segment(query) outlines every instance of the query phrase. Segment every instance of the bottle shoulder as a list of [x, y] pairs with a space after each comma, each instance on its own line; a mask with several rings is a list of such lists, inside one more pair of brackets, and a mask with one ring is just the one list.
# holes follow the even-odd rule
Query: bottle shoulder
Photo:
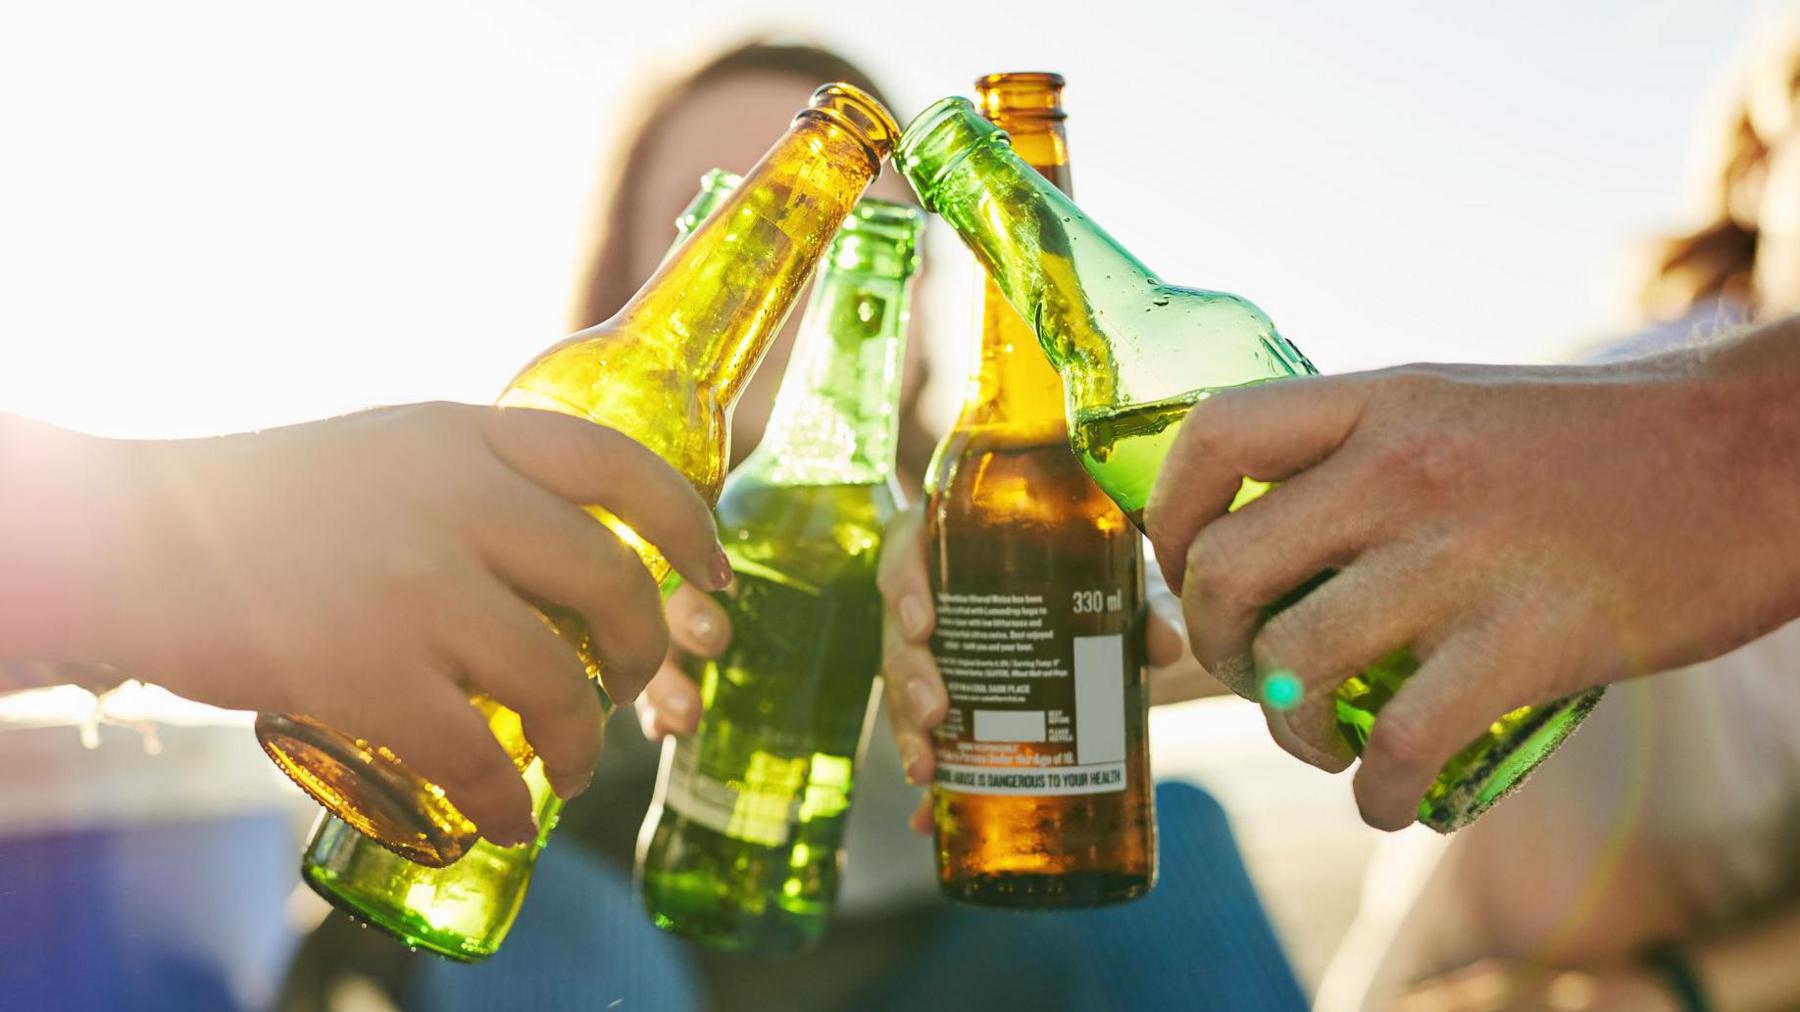
[[1063, 438], [1026, 440], [1008, 432], [976, 429], [954, 431], [940, 446], [926, 483], [927, 509], [933, 523], [973, 529], [992, 529], [1003, 536], [1014, 534], [1047, 539], [1078, 537], [1084, 529], [1100, 537], [1137, 537], [1137, 531], [1093, 480]]
[[809, 552], [815, 543], [832, 542], [857, 551], [878, 543], [882, 531], [899, 509], [900, 498], [893, 480], [865, 483], [815, 485], [778, 484], [740, 469], [727, 481], [716, 510], [722, 540], [729, 549], [733, 543], [778, 542], [791, 546], [796, 553]]

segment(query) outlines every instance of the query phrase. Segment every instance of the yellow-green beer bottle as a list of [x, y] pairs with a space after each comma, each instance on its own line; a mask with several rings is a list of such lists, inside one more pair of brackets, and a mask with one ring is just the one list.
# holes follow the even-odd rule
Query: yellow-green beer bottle
[[[527, 365], [499, 398], [500, 405], [566, 412], [612, 427], [650, 447], [686, 476], [709, 502], [716, 501], [728, 464], [729, 411], [775, 336], [837, 228], [878, 171], [895, 133], [892, 117], [877, 101], [847, 84], [823, 85], [735, 192], [612, 318], [566, 339]], [[259, 740], [276, 763], [331, 813], [413, 861], [441, 866], [463, 855], [479, 830], [434, 786], [377, 743], [356, 740], [303, 715], [263, 715], [256, 721]], [[498, 739], [523, 769], [534, 760], [513, 711], [478, 699]], [[596, 516], [637, 553], [659, 583], [670, 571], [662, 555], [609, 513], [595, 509]], [[549, 605], [543, 610], [598, 676], [584, 621], [568, 610]]]
[[866, 740], [880, 660], [881, 604], [875, 576], [882, 532], [898, 505], [894, 461], [910, 282], [916, 268], [921, 212], [909, 205], [865, 198], [847, 219], [818, 271], [794, 352], [762, 442], [728, 479], [717, 509], [720, 533], [736, 575], [732, 588], [714, 595], [731, 620], [732, 643], [719, 658], [689, 663], [705, 706], [695, 733], [667, 741], [656, 795], [641, 834], [637, 873], [644, 906], [657, 926], [720, 949], [771, 954], [799, 951], [818, 941], [829, 919], [845, 857], [843, 847], [857, 759]]
[[[458, 860], [440, 869], [410, 861], [329, 813], [322, 813], [302, 854], [301, 877], [314, 891], [364, 924], [373, 924], [410, 945], [462, 960], [477, 960], [495, 951], [509, 930], [522, 903], [538, 853], [561, 808], [536, 762], [524, 770], [541, 832], [526, 848], [502, 848], [477, 839]], [[738, 182], [736, 177], [715, 169], [702, 178], [700, 191], [676, 222], [678, 240], [670, 255], [701, 221], [710, 216]]]
[[[1265, 313], [1239, 295], [1173, 286], [1136, 259], [1012, 149], [1005, 133], [983, 119], [967, 100], [949, 97], [931, 106], [905, 128], [895, 160], [925, 204], [953, 227], [1012, 306], [1034, 327], [1041, 350], [1062, 377], [1072, 447], [1094, 480], [1139, 524], [1156, 472], [1191, 405], [1215, 390], [1316, 372], [1310, 362], [1274, 329]], [[1418, 820], [1445, 833], [1470, 821], [1524, 779], [1584, 718], [1601, 693], [1597, 690], [1506, 714], [1446, 764], [1419, 805]], [[1418, 665], [1404, 648], [1341, 687], [1337, 695], [1340, 731], [1359, 752], [1381, 706]], [[1247, 479], [1235, 506], [1251, 500], [1267, 487]]]

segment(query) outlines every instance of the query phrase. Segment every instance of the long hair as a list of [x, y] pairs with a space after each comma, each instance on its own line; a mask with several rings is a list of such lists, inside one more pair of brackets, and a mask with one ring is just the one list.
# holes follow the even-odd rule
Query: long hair
[[1774, 37], [1776, 42], [1749, 60], [1707, 138], [1703, 133], [1700, 144], [1708, 156], [1701, 166], [1701, 222], [1696, 228], [1663, 238], [1652, 245], [1650, 270], [1638, 296], [1639, 309], [1651, 320], [1677, 321], [1705, 302], [1723, 299], [1753, 309], [1758, 301], [1754, 277], [1760, 229], [1758, 220], [1771, 148], [1783, 142], [1800, 118], [1800, 22]]

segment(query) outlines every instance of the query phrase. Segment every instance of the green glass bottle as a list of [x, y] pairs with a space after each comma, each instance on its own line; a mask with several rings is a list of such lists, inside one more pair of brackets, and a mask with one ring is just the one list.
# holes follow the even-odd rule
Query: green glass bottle
[[721, 949], [763, 953], [793, 952], [814, 944], [826, 926], [839, 882], [855, 764], [866, 738], [880, 662], [881, 603], [875, 580], [881, 533], [899, 504], [893, 464], [910, 279], [916, 267], [921, 212], [910, 206], [865, 198], [847, 220], [818, 272], [794, 353], [763, 441], [726, 482], [717, 510], [722, 539], [737, 574], [732, 588], [715, 596], [730, 618], [733, 640], [723, 656], [690, 665], [705, 708], [696, 732], [667, 743], [655, 799], [642, 830], [637, 869], [644, 905], [657, 926]]
[[[1062, 378], [1072, 447], [1094, 479], [1141, 528], [1143, 509], [1163, 458], [1192, 405], [1215, 390], [1316, 372], [1306, 357], [1280, 335], [1260, 309], [1237, 295], [1168, 285], [1089, 219], [1069, 198], [1027, 165], [1012, 149], [1006, 136], [960, 97], [934, 103], [904, 130], [895, 160], [924, 203], [952, 226], [1014, 308], [1033, 325], [1043, 351]], [[1524, 779], [1584, 718], [1601, 694], [1597, 689], [1542, 706], [1521, 708], [1501, 718], [1446, 765], [1420, 804], [1418, 820], [1444, 833], [1466, 824]], [[1340, 731], [1360, 752], [1380, 707], [1417, 668], [1411, 653], [1402, 650], [1342, 686], [1337, 695]], [[1253, 499], [1268, 486], [1246, 479], [1233, 509]]]

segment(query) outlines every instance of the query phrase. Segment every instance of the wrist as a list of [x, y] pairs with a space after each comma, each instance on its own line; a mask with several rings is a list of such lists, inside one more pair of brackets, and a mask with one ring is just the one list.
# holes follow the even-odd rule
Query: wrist
[[1765, 632], [1800, 616], [1800, 316], [1775, 323], [1695, 354], [1694, 367], [1681, 381], [1684, 424], [1694, 432], [1692, 457], [1709, 456], [1709, 465], [1691, 479], [1710, 483], [1718, 492], [1718, 520], [1744, 530], [1755, 545], [1754, 557], [1768, 565], [1768, 571], [1742, 574], [1771, 609], [1762, 618]]
[[0, 659], [102, 662], [114, 659], [121, 619], [116, 572], [135, 498], [126, 478], [126, 443], [0, 415]]

